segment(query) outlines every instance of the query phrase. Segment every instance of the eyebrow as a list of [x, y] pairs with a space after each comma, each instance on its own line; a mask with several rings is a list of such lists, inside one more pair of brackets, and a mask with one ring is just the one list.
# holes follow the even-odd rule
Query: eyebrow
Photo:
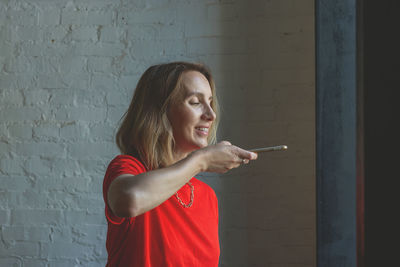
[[[204, 96], [204, 94], [197, 92], [191, 92], [187, 94], [186, 97], [186, 98], [190, 97], [194, 95], [199, 96]], [[213, 98], [213, 96], [211, 96], [210, 95], [209, 100], [212, 100]]]

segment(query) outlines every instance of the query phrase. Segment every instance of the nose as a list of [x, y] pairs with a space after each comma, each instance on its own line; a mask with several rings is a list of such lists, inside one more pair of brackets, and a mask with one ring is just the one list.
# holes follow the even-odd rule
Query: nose
[[210, 121], [214, 121], [216, 119], [216, 115], [214, 111], [210, 105], [209, 105], [205, 106], [205, 107], [203, 111], [202, 118], [205, 120]]

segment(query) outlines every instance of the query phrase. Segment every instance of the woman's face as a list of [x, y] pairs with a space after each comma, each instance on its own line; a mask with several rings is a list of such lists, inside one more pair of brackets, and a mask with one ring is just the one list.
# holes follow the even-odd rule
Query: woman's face
[[211, 106], [212, 98], [212, 92], [208, 81], [202, 73], [195, 71], [189, 71], [182, 74], [183, 90], [177, 102], [171, 106], [168, 112], [168, 117], [172, 127], [176, 146], [175, 148], [175, 152], [179, 158], [185, 157], [189, 153], [197, 149], [204, 147], [208, 145], [208, 132], [212, 124], [216, 117], [216, 115]]

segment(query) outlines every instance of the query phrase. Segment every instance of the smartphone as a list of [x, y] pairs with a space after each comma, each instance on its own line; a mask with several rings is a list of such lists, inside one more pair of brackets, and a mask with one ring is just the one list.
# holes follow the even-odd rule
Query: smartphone
[[289, 148], [285, 145], [280, 145], [278, 146], [267, 147], [261, 148], [249, 149], [248, 151], [254, 152], [257, 153], [266, 152], [275, 151], [279, 151], [286, 150]]

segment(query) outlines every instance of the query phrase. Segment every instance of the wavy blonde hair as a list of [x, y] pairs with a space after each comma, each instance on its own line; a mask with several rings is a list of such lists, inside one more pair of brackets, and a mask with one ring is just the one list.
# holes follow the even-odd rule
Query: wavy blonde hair
[[218, 125], [219, 111], [214, 80], [209, 69], [205, 65], [197, 63], [179, 62], [168, 63], [156, 65], [149, 67], [144, 73], [139, 80], [129, 107], [121, 119], [122, 121], [116, 135], [116, 142], [118, 147], [122, 154], [132, 155], [140, 158], [149, 170], [168, 166], [172, 164], [174, 159], [173, 154], [175, 143], [171, 125], [167, 116], [167, 112], [170, 106], [174, 104], [177, 100], [183, 87], [181, 86], [182, 74], [188, 71], [197, 71], [204, 75], [208, 81], [212, 92], [213, 99], [211, 106], [216, 114], [216, 120], [213, 122], [209, 132], [208, 143], [211, 144], [216, 142], [216, 133]]

